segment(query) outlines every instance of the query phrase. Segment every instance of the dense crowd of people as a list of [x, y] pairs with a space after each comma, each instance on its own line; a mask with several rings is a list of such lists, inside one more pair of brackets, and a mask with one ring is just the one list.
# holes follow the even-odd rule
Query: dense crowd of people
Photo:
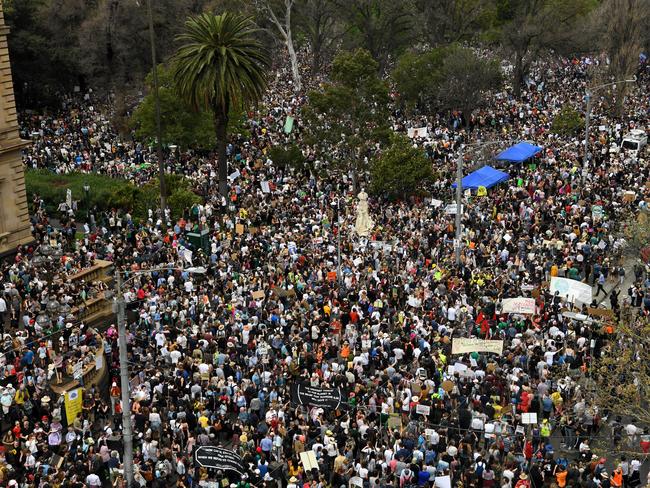
[[[355, 232], [356, 198], [349, 176], [277, 168], [267, 155], [270, 147], [296, 141], [312, 165], [326, 167], [301, 140], [300, 109], [307, 97], [293, 93], [288, 73], [280, 70], [264, 102], [265, 112], [250, 115], [248, 136], [234, 135], [228, 147], [232, 179], [229, 199], [217, 194], [215, 158], [184, 154], [179, 168], [199, 188], [208, 188], [206, 199], [175, 222], [153, 208], [148, 221], [134, 222], [128, 208], [95, 215], [83, 238], [77, 239], [74, 211], [48, 217], [38, 196], [31, 205], [36, 244], [0, 263], [4, 292], [0, 299], [0, 323], [5, 331], [0, 370], [3, 446], [0, 456], [0, 487], [124, 487], [118, 336], [115, 324], [98, 332], [66, 314], [105, 289], [105, 284], [72, 281], [68, 276], [104, 258], [124, 272], [128, 319], [131, 411], [135, 433], [135, 481], [141, 487], [236, 486], [337, 487], [430, 486], [492, 487], [641, 486], [648, 440], [632, 418], [616, 418], [618, 436], [588, 383], [588, 370], [610, 342], [610, 328], [582, 321], [566, 311], [585, 312], [601, 300], [617, 314], [629, 312], [640, 321], [650, 309], [649, 276], [643, 266], [620, 259], [626, 228], [646, 200], [649, 167], [643, 155], [609, 151], [632, 128], [648, 128], [648, 67], [642, 66], [619, 119], [608, 116], [605, 97], [594, 100], [594, 124], [587, 166], [578, 137], [553, 135], [549, 126], [561, 107], [580, 100], [597, 59], [540, 61], [533, 69], [519, 101], [506, 89], [474, 114], [408, 116], [395, 107], [392, 121], [396, 131], [425, 126], [429, 136], [412, 141], [426, 151], [437, 175], [429, 198], [405, 201], [370, 198], [371, 233], [363, 238]], [[144, 182], [154, 169], [134, 170], [155, 157], [141, 142], [117, 136], [92, 93], [85, 99], [68, 98], [58, 115], [24, 117], [22, 133], [35, 141], [25, 154], [25, 165], [59, 172], [95, 171]], [[521, 165], [508, 165], [509, 181], [488, 190], [488, 196], [466, 195], [460, 267], [454, 263], [454, 216], [444, 210], [451, 201], [456, 156], [462, 144], [495, 139], [509, 143], [526, 140], [543, 147], [543, 153]], [[83, 409], [76, 419], [67, 419], [63, 402], [48, 386], [72, 375], [68, 365], [92, 361], [100, 344], [106, 355], [108, 387], [84, 389]], [[194, 464], [194, 448], [213, 445], [227, 448], [241, 457], [242, 471], [205, 469]], [[551, 277], [566, 277], [594, 285], [594, 302], [572, 304], [548, 291]], [[503, 340], [503, 353], [451, 353], [452, 342], [460, 338]], [[297, 384], [340, 393], [342, 400], [332, 407], [298, 402]], [[502, 314], [502, 298], [534, 297], [536, 314]], [[192, 245], [188, 231], [209, 229], [204, 247]], [[288, 135], [283, 129], [286, 115], [296, 116], [297, 128]], [[300, 455], [313, 450], [315, 464], [306, 463]], [[613, 453], [600, 458], [598, 448]]]

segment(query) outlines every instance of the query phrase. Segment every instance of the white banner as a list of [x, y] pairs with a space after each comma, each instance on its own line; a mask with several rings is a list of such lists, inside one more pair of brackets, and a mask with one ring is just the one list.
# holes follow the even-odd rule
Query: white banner
[[525, 314], [529, 314], [534, 315], [536, 312], [535, 298], [516, 297], [518, 298], [507, 298], [502, 300], [502, 313]]
[[503, 351], [503, 340], [485, 340], [473, 338], [452, 338], [452, 354], [461, 354], [473, 352], [486, 352], [501, 355]]
[[550, 284], [550, 291], [553, 295], [558, 291], [560, 296], [572, 302], [580, 302], [586, 304], [590, 304], [592, 301], [592, 287], [589, 285], [576, 280], [557, 277], [552, 277]]
[[421, 127], [419, 128], [412, 128], [408, 129], [407, 133], [409, 138], [427, 138], [428, 136], [428, 131], [427, 127]]

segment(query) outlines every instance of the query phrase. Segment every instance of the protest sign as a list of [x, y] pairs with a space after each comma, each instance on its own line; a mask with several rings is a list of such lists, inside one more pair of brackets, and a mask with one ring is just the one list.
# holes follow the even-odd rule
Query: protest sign
[[196, 448], [194, 452], [194, 456], [195, 464], [200, 467], [224, 470], [225, 471], [231, 471], [241, 475], [245, 473], [245, 469], [243, 463], [242, 458], [234, 451], [215, 446], [204, 445]]
[[486, 340], [471, 338], [452, 338], [452, 354], [461, 354], [473, 352], [482, 352], [493, 353], [501, 355], [503, 351], [503, 340]]
[[420, 404], [416, 405], [416, 413], [419, 414], [427, 416], [430, 414], [430, 406], [426, 405], [425, 405]]
[[572, 302], [579, 302], [589, 304], [592, 302], [592, 287], [589, 285], [576, 280], [557, 277], [551, 277], [550, 288], [551, 295], [558, 292], [560, 296]]
[[502, 313], [525, 314], [530, 314], [532, 315], [536, 313], [535, 298], [516, 297], [518, 298], [507, 298], [502, 300]]
[[344, 402], [344, 395], [340, 388], [325, 388], [315, 387], [305, 384], [297, 383], [292, 388], [292, 399], [295, 404], [317, 407], [322, 408], [337, 409], [342, 406], [347, 406]]
[[319, 466], [316, 458], [314, 450], [309, 450], [300, 453], [301, 462], [304, 468], [306, 473], [311, 473], [312, 469], [316, 469], [319, 470]]
[[409, 138], [427, 138], [428, 136], [428, 131], [427, 127], [421, 127], [419, 128], [410, 128], [407, 130], [407, 134]]
[[257, 301], [257, 300], [261, 300], [265, 298], [265, 292], [262, 290], [256, 290], [258, 291], [253, 291], [251, 294], [253, 299]]
[[287, 116], [285, 122], [284, 126], [284, 130], [285, 134], [287, 134], [291, 133], [293, 128], [294, 122], [295, 119], [291, 116]]
[[434, 482], [434, 486], [437, 488], [451, 488], [451, 478], [448, 474], [444, 476], [436, 476]]
[[537, 413], [522, 413], [521, 417], [522, 423], [527, 425], [530, 424], [537, 424]]

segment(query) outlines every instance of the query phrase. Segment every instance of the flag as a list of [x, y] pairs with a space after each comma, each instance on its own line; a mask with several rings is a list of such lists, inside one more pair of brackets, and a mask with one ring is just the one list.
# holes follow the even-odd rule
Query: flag
[[294, 120], [294, 118], [290, 116], [287, 116], [284, 126], [284, 132], [287, 134], [291, 133], [293, 128]]
[[84, 390], [80, 387], [73, 390], [67, 392], [66, 391], [64, 401], [67, 421], [68, 425], [72, 425], [73, 422], [77, 416], [82, 410], [82, 390]]
[[486, 196], [487, 194], [487, 188], [484, 186], [479, 186], [477, 192], [477, 196]]

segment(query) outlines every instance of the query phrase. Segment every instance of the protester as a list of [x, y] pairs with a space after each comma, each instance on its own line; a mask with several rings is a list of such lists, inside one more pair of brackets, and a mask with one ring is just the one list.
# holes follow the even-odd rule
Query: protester
[[[217, 194], [215, 158], [184, 154], [182, 166], [166, 166], [185, 175], [207, 198], [176, 222], [152, 208], [148, 221], [135, 222], [127, 208], [95, 215], [84, 237], [77, 240], [74, 208], [49, 217], [40, 198], [33, 199], [32, 218], [36, 243], [1, 263], [6, 310], [0, 309], [5, 332], [0, 377], [4, 452], [0, 456], [2, 486], [125, 486], [118, 336], [115, 325], [92, 328], [66, 314], [108, 291], [105, 282], [77, 282], [73, 276], [103, 258], [124, 273], [124, 296], [127, 301], [131, 412], [135, 433], [135, 479], [139, 486], [252, 486], [400, 486], [503, 486], [639, 486], [644, 457], [592, 459], [592, 445], [611, 442], [595, 397], [579, 384], [611, 337], [563, 312], [583, 312], [632, 278], [636, 290], [619, 304], [612, 293], [614, 313], [637, 312], [648, 289], [645, 270], [624, 273], [622, 225], [633, 217], [648, 194], [646, 160], [608, 150], [629, 128], [648, 127], [648, 73], [644, 70], [627, 101], [623, 119], [608, 118], [602, 100], [595, 101], [590, 160], [583, 166], [579, 138], [551, 134], [550, 123], [561, 107], [584, 94], [586, 67], [600, 60], [544, 61], [534, 65], [521, 101], [505, 92], [474, 114], [408, 118], [396, 109], [392, 119], [397, 131], [426, 126], [431, 138], [413, 141], [425, 148], [438, 177], [428, 198], [409, 201], [369, 200], [373, 227], [367, 240], [356, 235], [356, 198], [350, 174], [335, 180], [318, 170], [326, 166], [303, 141], [298, 117], [306, 95], [292, 93], [288, 72], [280, 69], [261, 111], [250, 114], [248, 135], [234, 135], [228, 146], [231, 171], [237, 170], [228, 199]], [[35, 141], [25, 154], [25, 165], [59, 172], [94, 171], [143, 183], [153, 176], [154, 156], [141, 142], [120, 139], [91, 93], [87, 100], [67, 99], [59, 115], [23, 117], [23, 132]], [[543, 147], [542, 154], [521, 166], [509, 166], [510, 181], [488, 190], [488, 197], [468, 197], [460, 267], [454, 264], [454, 217], [435, 201], [450, 202], [456, 157], [462, 143], [496, 138], [506, 141], [528, 140]], [[105, 388], [84, 390], [83, 409], [76, 419], [66, 419], [63, 401], [50, 388], [71, 379], [69, 365], [93, 362], [103, 349], [110, 378]], [[194, 447], [222, 445], [241, 456], [242, 473], [200, 468], [193, 461]], [[597, 285], [594, 304], [571, 304], [548, 290], [548, 280], [555, 275]], [[269, 148], [288, 141], [299, 142], [313, 169], [302, 172], [278, 167], [267, 157]], [[503, 354], [480, 352], [451, 354], [453, 340], [470, 337], [503, 341]], [[340, 392], [344, 396], [331, 406], [300, 404], [296, 385]], [[503, 314], [503, 298], [534, 297], [536, 314]], [[202, 250], [192, 245], [187, 233], [208, 228], [209, 240]], [[625, 442], [637, 448], [642, 430], [621, 429]], [[283, 122], [288, 114], [297, 116], [297, 129], [286, 135]], [[317, 466], [306, 466], [300, 454], [312, 450]], [[341, 276], [337, 276], [339, 247]]]

